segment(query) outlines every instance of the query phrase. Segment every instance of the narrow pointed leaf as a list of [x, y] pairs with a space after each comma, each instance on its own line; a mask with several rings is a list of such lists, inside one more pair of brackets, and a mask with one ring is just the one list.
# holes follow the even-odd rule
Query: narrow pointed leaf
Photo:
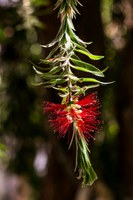
[[83, 50], [79, 49], [76, 49], [74, 50], [89, 57], [90, 59], [95, 60], [99, 60], [103, 58], [104, 58], [104, 56], [96, 55], [91, 54], [87, 49]]
[[35, 82], [30, 83], [34, 86], [39, 86], [44, 85], [44, 82], [37, 82], [39, 83]]
[[75, 81], [79, 81], [79, 78], [72, 74], [73, 75], [69, 75], [69, 77], [70, 79]]
[[53, 41], [48, 44], [44, 45], [41, 45], [42, 47], [47, 48], [54, 46], [58, 41], [56, 37]]
[[57, 94], [62, 98], [66, 98], [69, 94], [70, 93], [64, 93], [66, 94], [60, 93]]
[[86, 43], [79, 38], [74, 32], [73, 30], [69, 28], [68, 32], [69, 31], [68, 35], [69, 34], [73, 41], [74, 42], [81, 45], [86, 46]]
[[92, 185], [97, 178], [97, 176], [91, 164], [88, 153], [89, 150], [86, 142], [84, 138], [82, 136], [79, 141], [79, 138], [78, 141], [78, 145], [79, 149], [78, 156], [78, 164], [80, 171], [79, 178], [83, 178], [82, 186], [87, 185]]
[[53, 85], [60, 84], [66, 82], [66, 79], [59, 78], [57, 79], [56, 77], [55, 79], [51, 79], [51, 80], [45, 82], [44, 85], [51, 84], [55, 84]]
[[48, 80], [49, 79], [53, 80], [54, 79], [61, 79], [65, 77], [66, 76], [62, 74], [56, 75], [48, 75], [50, 74], [46, 75], [45, 73], [44, 77], [42, 74], [41, 77]]
[[[77, 89], [77, 93], [76, 91], [75, 96], [82, 94], [86, 94], [84, 93], [89, 89], [95, 88], [100, 86], [100, 84], [91, 84], [93, 85], [85, 86], [81, 88], [78, 86]], [[74, 90], [74, 92], [75, 92], [75, 91]]]
[[97, 76], [104, 77], [104, 75], [102, 71], [101, 71], [97, 68], [91, 64], [84, 62], [83, 61], [72, 58], [71, 57], [71, 61], [77, 66], [73, 66], [72, 64], [72, 68], [74, 68], [78, 70], [91, 73]]
[[[85, 47], [79, 44], [74, 42], [75, 41], [72, 41], [73, 45], [79, 49], [84, 50], [84, 51], [87, 50]], [[93, 43], [94, 42], [86, 42], [87, 45], [89, 45]]]
[[82, 82], [91, 82], [98, 83], [104, 85], [110, 84], [114, 83], [114, 81], [110, 82], [102, 82], [93, 78], [79, 78], [79, 81]]
[[41, 72], [44, 71], [52, 69], [50, 68], [52, 67], [46, 67], [48, 68], [44, 67], [41, 67], [36, 65], [30, 61], [29, 61], [33, 66], [31, 67], [33, 67], [39, 71]]
[[46, 64], [51, 64], [52, 62], [48, 60], [46, 60], [40, 59], [40, 62]]
[[42, 77], [51, 77], [49, 76], [54, 75], [60, 71], [62, 69], [58, 66], [54, 67], [50, 70], [50, 71], [46, 73], [42, 73], [42, 75], [41, 73]]
[[59, 49], [59, 45], [58, 44], [55, 48], [54, 47], [52, 51], [51, 49], [51, 51], [47, 57], [46, 56], [46, 60], [52, 57], [55, 52]]
[[38, 75], [43, 75], [43, 72], [40, 71], [36, 69], [37, 68], [33, 66], [33, 68]]

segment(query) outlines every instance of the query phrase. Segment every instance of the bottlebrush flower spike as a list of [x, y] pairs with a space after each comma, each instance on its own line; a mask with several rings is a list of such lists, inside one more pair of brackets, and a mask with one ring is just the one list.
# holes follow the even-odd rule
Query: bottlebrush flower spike
[[100, 122], [98, 118], [99, 116], [99, 103], [96, 96], [96, 93], [93, 93], [80, 100], [76, 97], [71, 103], [67, 102], [64, 104], [56, 104], [49, 102], [44, 102], [44, 111], [48, 113], [49, 113], [49, 121], [55, 132], [59, 133], [58, 138], [63, 137], [66, 135], [68, 130], [72, 124], [74, 125], [78, 133], [79, 137], [84, 137], [87, 142], [90, 137], [93, 138], [93, 134], [97, 129]]
[[[72, 132], [71, 139], [69, 146], [69, 149], [74, 139], [75, 137], [76, 149], [76, 155], [75, 170], [79, 167], [80, 173], [80, 179], [82, 176], [83, 180], [83, 184], [87, 184], [91, 185], [97, 177], [92, 167], [89, 159], [88, 154], [89, 148], [88, 150], [87, 144], [89, 140], [89, 138], [94, 138], [94, 132], [98, 130], [98, 127], [100, 123], [99, 118], [98, 120], [99, 114], [99, 103], [97, 98], [96, 93], [93, 93], [80, 100], [79, 101], [79, 97], [76, 97], [73, 101], [64, 103], [65, 104], [56, 104], [49, 102], [44, 102], [44, 112], [50, 113], [49, 114], [49, 121], [55, 132], [59, 133], [58, 134], [58, 138], [65, 137], [66, 135], [71, 133], [67, 131], [71, 128], [72, 130], [73, 128]], [[68, 135], [69, 139], [71, 135]]]

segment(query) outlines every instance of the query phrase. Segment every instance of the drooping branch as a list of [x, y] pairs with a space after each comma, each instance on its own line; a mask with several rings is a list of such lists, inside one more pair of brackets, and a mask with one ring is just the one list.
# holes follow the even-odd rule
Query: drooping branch
[[[75, 74], [75, 70], [80, 72], [81, 71], [86, 72], [88, 75], [91, 74], [95, 77], [104, 77], [104, 72], [108, 69], [101, 70], [89, 63], [81, 60], [79, 57], [80, 53], [86, 56], [92, 60], [100, 60], [104, 56], [94, 55], [87, 50], [87, 45], [92, 44], [85, 42], [76, 35], [74, 25], [72, 20], [78, 12], [77, 5], [80, 4], [78, 0], [58, 0], [55, 6], [56, 9], [59, 8], [60, 26], [59, 30], [54, 40], [50, 43], [46, 45], [42, 45], [42, 47], [47, 48], [53, 47], [53, 48], [47, 57], [40, 62], [45, 65], [42, 67], [34, 65], [34, 69], [39, 76], [40, 76], [42, 80], [39, 84], [43, 84], [44, 88], [53, 88], [59, 92], [58, 94], [62, 99], [61, 104], [57, 104], [49, 102], [44, 102], [44, 112], [49, 113], [49, 121], [54, 130], [54, 132], [58, 132], [58, 138], [65, 137], [72, 124], [73, 130], [71, 136], [70, 147], [75, 137], [76, 153], [76, 158], [75, 169], [79, 168], [80, 176], [78, 177], [83, 178], [83, 185], [91, 185], [97, 178], [97, 176], [93, 169], [88, 155], [89, 151], [87, 144], [90, 138], [94, 138], [94, 134], [98, 129], [100, 123], [99, 119], [99, 103], [96, 96], [96, 93], [93, 93], [80, 100], [80, 94], [85, 95], [88, 89], [97, 87], [102, 84], [103, 85], [110, 84], [101, 81], [96, 78], [88, 77], [79, 77]], [[84, 82], [84, 86], [80, 85]], [[46, 64], [49, 67], [45, 67]]]

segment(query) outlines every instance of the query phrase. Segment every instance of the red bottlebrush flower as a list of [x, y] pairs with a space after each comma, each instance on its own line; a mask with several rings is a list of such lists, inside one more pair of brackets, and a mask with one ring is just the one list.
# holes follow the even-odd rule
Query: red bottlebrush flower
[[83, 136], [87, 141], [91, 137], [93, 138], [92, 134], [97, 130], [100, 123], [99, 118], [98, 120], [99, 114], [99, 103], [96, 96], [96, 93], [93, 93], [80, 100], [79, 101], [79, 97], [74, 99], [73, 102], [68, 102], [65, 104], [56, 104], [49, 102], [45, 102], [44, 105], [44, 111], [49, 113], [49, 121], [54, 129], [54, 132], [58, 132], [59, 133], [58, 137], [64, 137], [66, 134], [72, 123], [80, 137]]

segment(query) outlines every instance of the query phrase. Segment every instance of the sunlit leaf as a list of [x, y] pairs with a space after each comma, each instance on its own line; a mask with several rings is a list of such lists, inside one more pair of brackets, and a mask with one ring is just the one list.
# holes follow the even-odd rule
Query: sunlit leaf
[[75, 81], [79, 81], [79, 78], [74, 75], [69, 75], [69, 77], [70, 79]]
[[64, 98], [68, 96], [70, 94], [68, 93], [60, 93], [59, 91], [58, 95], [62, 98]]
[[96, 55], [91, 54], [87, 49], [83, 50], [79, 49], [76, 49], [74, 50], [89, 57], [90, 59], [95, 60], [99, 60], [103, 58], [104, 58], [104, 56]]
[[34, 71], [35, 69], [41, 72], [43, 71], [50, 70], [52, 67], [51, 66], [47, 67], [41, 67], [36, 65], [30, 61], [29, 62], [34, 66], [31, 66], [35, 68]]
[[44, 73], [42, 72], [41, 72], [38, 70], [33, 66], [33, 68], [38, 75], [42, 75]]
[[58, 66], [53, 67], [50, 71], [49, 71], [46, 73], [45, 73], [38, 71], [34, 66], [33, 68], [36, 72], [38, 74], [42, 77], [52, 77], [52, 75], [54, 75], [60, 71], [62, 69]]
[[46, 58], [46, 60], [51, 58], [51, 55], [52, 57], [54, 53], [60, 48], [58, 44], [56, 47], [52, 49]]
[[114, 83], [114, 81], [110, 82], [102, 82], [93, 78], [79, 78], [79, 81], [82, 82], [91, 82], [98, 83], [104, 85], [110, 84]]
[[66, 82], [68, 80], [61, 78], [57, 78], [59, 79], [55, 78], [53, 79], [48, 80], [50, 81], [46, 81], [43, 83], [44, 87], [50, 86], [53, 87], [58, 84], [61, 84]]
[[82, 136], [80, 140], [78, 138], [78, 143], [77, 143], [79, 148], [78, 149], [78, 161], [79, 171], [80, 169], [79, 178], [78, 176], [79, 180], [81, 178], [83, 179], [82, 186], [87, 185], [92, 185], [97, 178], [97, 176], [90, 162], [89, 156], [88, 154], [89, 150], [86, 142], [84, 138]]
[[52, 60], [51, 60], [47, 59], [49, 60], [46, 59], [42, 60], [44, 59], [40, 59], [40, 62], [46, 64], [51, 64], [52, 62]]
[[71, 61], [77, 66], [73, 66], [72, 64], [72, 68], [82, 71], [91, 73], [97, 76], [104, 77], [104, 75], [102, 71], [101, 71], [97, 68], [91, 64], [84, 62], [83, 61], [71, 58]]
[[54, 46], [58, 41], [56, 37], [51, 43], [45, 45], [41, 45], [42, 47], [47, 48]]
[[72, 41], [81, 45], [86, 46], [86, 43], [83, 41], [75, 34], [73, 30], [69, 28], [69, 30], [68, 28], [69, 34], [72, 39]]
[[80, 87], [78, 88], [76, 94], [75, 92], [75, 96], [82, 94], [86, 94], [84, 93], [89, 89], [95, 88], [100, 86], [100, 84], [93, 84], [91, 85], [85, 86], [81, 88]]

